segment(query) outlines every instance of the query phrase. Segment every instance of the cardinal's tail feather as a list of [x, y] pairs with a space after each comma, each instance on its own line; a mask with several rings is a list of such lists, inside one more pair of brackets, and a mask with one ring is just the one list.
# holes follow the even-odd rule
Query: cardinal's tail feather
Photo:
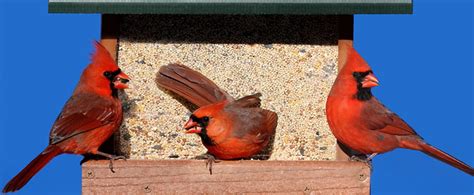
[[51, 160], [56, 156], [60, 154], [61, 154], [61, 150], [55, 146], [50, 145], [41, 153], [34, 159], [21, 171], [13, 178], [6, 184], [2, 191], [3, 193], [12, 192], [16, 191], [20, 189], [40, 170]]
[[180, 64], [168, 64], [170, 65], [162, 66], [157, 74], [156, 82], [159, 86], [171, 91], [181, 96], [190, 102], [198, 106], [199, 107], [210, 104], [225, 100], [233, 100], [233, 98], [223, 90], [221, 89], [213, 82], [200, 73]]
[[472, 167], [450, 155], [438, 149], [437, 148], [426, 143], [422, 143], [418, 145], [421, 147], [421, 151], [428, 155], [446, 163], [472, 176], [474, 175], [474, 171]]

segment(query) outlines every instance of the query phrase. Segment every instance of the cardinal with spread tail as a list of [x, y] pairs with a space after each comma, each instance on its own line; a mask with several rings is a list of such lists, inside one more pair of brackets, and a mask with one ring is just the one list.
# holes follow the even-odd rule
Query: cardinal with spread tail
[[271, 111], [260, 108], [260, 98], [261, 94], [250, 95], [236, 100], [203, 75], [183, 65], [177, 64], [172, 64], [161, 67], [157, 76], [157, 84], [162, 87], [171, 91], [181, 96], [199, 108], [193, 112], [188, 121], [184, 127], [188, 133], [197, 133], [201, 138], [202, 142], [207, 149], [211, 159], [209, 169], [212, 175], [212, 161], [213, 156], [219, 159], [240, 159], [250, 157], [260, 152], [268, 144], [270, 139], [274, 135], [277, 124], [277, 114]]
[[397, 148], [404, 148], [420, 151], [459, 169], [471, 175], [474, 173], [473, 169], [468, 165], [431, 145], [426, 142], [404, 121], [396, 114], [392, 112], [376, 99], [371, 92], [371, 88], [378, 86], [379, 82], [365, 60], [358, 54], [354, 48], [348, 46], [347, 60], [337, 77], [333, 85], [327, 101], [326, 109], [327, 119], [332, 132], [339, 142], [350, 149], [366, 155], [371, 155], [367, 159], [368, 161], [378, 154], [387, 152]]
[[106, 157], [112, 160], [124, 158], [120, 156], [116, 156], [98, 151], [101, 144], [109, 138], [119, 127], [122, 121], [122, 107], [121, 102], [118, 97], [118, 90], [128, 88], [127, 84], [129, 77], [121, 71], [109, 53], [100, 43], [96, 42], [96, 50], [92, 57], [92, 62], [84, 70], [77, 86], [72, 95], [63, 108], [52, 127], [49, 138], [49, 145], [19, 173], [14, 178], [9, 181], [3, 189], [3, 193], [16, 191], [23, 187], [29, 180], [51, 160], [56, 156], [65, 153], [71, 154], [94, 155], [98, 155]]

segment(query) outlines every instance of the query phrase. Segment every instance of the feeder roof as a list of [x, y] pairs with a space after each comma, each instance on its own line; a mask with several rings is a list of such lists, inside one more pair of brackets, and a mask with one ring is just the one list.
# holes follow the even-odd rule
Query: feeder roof
[[50, 13], [90, 13], [113, 14], [235, 14], [244, 15], [259, 14], [257, 15], [272, 14], [307, 15], [328, 15], [373, 14], [411, 14], [413, 9], [412, 0], [49, 0], [48, 8]]

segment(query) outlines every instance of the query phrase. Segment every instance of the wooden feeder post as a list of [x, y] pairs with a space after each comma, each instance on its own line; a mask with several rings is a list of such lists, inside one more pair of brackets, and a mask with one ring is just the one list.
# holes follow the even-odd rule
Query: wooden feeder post
[[117, 57], [118, 38], [120, 30], [120, 15], [102, 14], [101, 17], [101, 39], [100, 41], [103, 46], [111, 53], [115, 61]]
[[[222, 161], [216, 164], [211, 176], [205, 166], [204, 161], [192, 160], [188, 158], [177, 160], [162, 159], [150, 160], [137, 160], [149, 158], [134, 153], [135, 160], [119, 161], [114, 162], [115, 173], [111, 172], [108, 166], [109, 161], [103, 160], [86, 162], [82, 166], [82, 186], [83, 194], [148, 194], [227, 193], [286, 193], [323, 194], [370, 194], [370, 169], [363, 163], [348, 161], [348, 155], [335, 143], [333, 147], [334, 155], [331, 159], [305, 160], [272, 159], [265, 161], [252, 160]], [[111, 0], [106, 2], [101, 0], [49, 0], [49, 13], [102, 13], [101, 24], [101, 42], [117, 61], [121, 59], [119, 47], [122, 43], [122, 25], [129, 25], [130, 21], [124, 24], [122, 18], [136, 14], [160, 14], [158, 19], [172, 15], [187, 16], [191, 15], [201, 17], [209, 15], [214, 15], [218, 17], [243, 15], [247, 16], [286, 15], [294, 16], [331, 15], [327, 18], [334, 18], [337, 23], [337, 40], [334, 44], [337, 48], [337, 60], [335, 74], [345, 64], [347, 49], [353, 45], [354, 14], [410, 14], [412, 10], [412, 0], [390, 0], [382, 2], [375, 0], [356, 0], [342, 1], [336, 0], [331, 3], [319, 0], [307, 1], [296, 1], [288, 0], [253, 2], [237, 0], [232, 0], [225, 3], [206, 0], [199, 0], [192, 3], [186, 2], [173, 2], [162, 0], [137, 0], [131, 1]], [[118, 133], [101, 147], [101, 150], [117, 154], [122, 152], [124, 136]], [[219, 44], [226, 43], [235, 44], [233, 40], [228, 40], [221, 42], [213, 40], [213, 44]], [[138, 64], [147, 64], [143, 59], [135, 59]], [[205, 40], [196, 40], [199, 44], [203, 43], [208, 44]], [[286, 39], [281, 39], [282, 45], [287, 44]], [[274, 46], [265, 44], [266, 49]], [[297, 43], [303, 45], [313, 42]], [[325, 116], [318, 119], [326, 121]], [[335, 139], [330, 136], [324, 139]], [[142, 155], [148, 155], [145, 150]], [[316, 143], [313, 147], [319, 147]], [[162, 146], [156, 145], [158, 149]], [[302, 49], [302, 53], [307, 52]], [[127, 155], [131, 156], [130, 151]]]
[[[339, 31], [338, 29], [339, 34], [338, 41], [338, 71], [340, 71], [345, 64], [346, 63], [347, 53], [347, 49], [352, 47], [353, 45], [353, 30], [354, 16], [352, 15], [341, 15], [338, 19], [338, 25]], [[338, 144], [336, 150], [336, 160], [344, 161], [349, 159], [349, 155], [342, 149], [340, 144]]]

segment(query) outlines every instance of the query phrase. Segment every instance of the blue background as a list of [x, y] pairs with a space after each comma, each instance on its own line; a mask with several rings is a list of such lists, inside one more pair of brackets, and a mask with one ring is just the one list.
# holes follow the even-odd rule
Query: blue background
[[[368, 62], [381, 82], [381, 86], [374, 89], [375, 95], [390, 108], [408, 122], [430, 143], [471, 165], [474, 165], [473, 129], [473, 2], [469, 0], [419, 0], [414, 2], [414, 15], [356, 15], [355, 20], [355, 47]], [[91, 40], [98, 40], [100, 32], [100, 15], [62, 14], [47, 14], [47, 1], [0, 0], [0, 184], [1, 188], [31, 160], [47, 146], [50, 127], [74, 88], [84, 67], [88, 64], [90, 53], [93, 49]], [[374, 171], [372, 177], [372, 193], [379, 194], [473, 194], [474, 190], [472, 177], [447, 165], [418, 152], [400, 149], [393, 152], [377, 156], [374, 161]], [[81, 186], [81, 170], [79, 164], [82, 157], [71, 155], [62, 155], [56, 158], [34, 177], [18, 194], [62, 194], [69, 193], [80, 194]]]

